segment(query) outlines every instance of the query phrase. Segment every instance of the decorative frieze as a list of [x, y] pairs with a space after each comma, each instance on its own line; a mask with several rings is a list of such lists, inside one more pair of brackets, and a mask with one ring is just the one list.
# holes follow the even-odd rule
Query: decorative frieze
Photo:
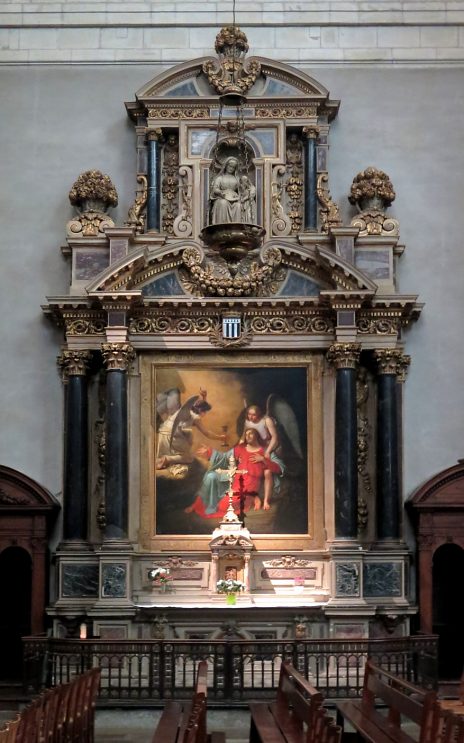
[[[286, 310], [280, 309], [269, 309], [261, 313], [249, 311], [243, 313], [245, 320], [242, 327], [242, 336], [247, 335], [247, 330], [252, 334], [260, 335], [269, 334], [279, 335], [296, 334], [333, 334], [335, 327], [334, 321], [325, 310], [307, 310], [287, 308]], [[178, 334], [211, 335], [218, 333], [222, 339], [222, 313], [218, 311], [207, 313], [200, 313], [193, 310], [189, 312], [176, 312], [167, 308], [146, 310], [143, 315], [134, 317], [129, 321], [129, 333], [134, 334], [165, 334], [174, 335]]]

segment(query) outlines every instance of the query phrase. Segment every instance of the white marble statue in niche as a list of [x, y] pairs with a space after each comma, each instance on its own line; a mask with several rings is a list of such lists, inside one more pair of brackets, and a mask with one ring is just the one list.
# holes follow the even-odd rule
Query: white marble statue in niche
[[254, 224], [256, 219], [256, 189], [247, 175], [240, 175], [238, 157], [230, 156], [225, 159], [219, 172], [212, 180], [210, 201], [211, 217], [211, 224], [240, 223], [247, 223]]

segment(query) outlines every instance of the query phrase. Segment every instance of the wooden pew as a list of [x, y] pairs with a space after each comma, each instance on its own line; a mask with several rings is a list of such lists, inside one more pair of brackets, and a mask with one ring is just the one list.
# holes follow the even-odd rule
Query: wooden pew
[[152, 743], [225, 743], [225, 734], [220, 732], [207, 734], [207, 661], [200, 661], [198, 668], [194, 693], [191, 701], [184, 704], [174, 701], [170, 701], [166, 704], [152, 739]]
[[[438, 743], [433, 733], [434, 721], [437, 715], [436, 692], [427, 691], [413, 685], [374, 665], [368, 660], [366, 664], [362, 696], [361, 700], [341, 702], [337, 704], [338, 721], [347, 720], [357, 731], [355, 740], [363, 740], [372, 743]], [[400, 727], [405, 719], [418, 727], [418, 737], [412, 737]], [[377, 704], [386, 708], [386, 714], [380, 713]]]
[[461, 677], [459, 686], [458, 691], [458, 699], [440, 699], [440, 704], [443, 709], [449, 710], [456, 713], [460, 715], [464, 715], [464, 671]]
[[322, 708], [323, 698], [322, 694], [316, 689], [297, 671], [287, 662], [282, 662], [276, 699], [273, 703], [259, 702], [250, 704], [251, 719], [249, 743], [335, 743], [340, 740], [341, 730], [325, 712]]
[[16, 743], [17, 739], [17, 734], [19, 726], [20, 720], [20, 716], [18, 715], [17, 719], [13, 721], [7, 722], [5, 728], [0, 731], [0, 743]]
[[0, 732], [0, 743], [92, 743], [94, 738], [94, 714], [100, 679], [100, 669], [95, 668], [77, 677], [71, 682], [46, 691], [42, 694], [20, 713], [17, 720], [8, 724], [6, 730]]

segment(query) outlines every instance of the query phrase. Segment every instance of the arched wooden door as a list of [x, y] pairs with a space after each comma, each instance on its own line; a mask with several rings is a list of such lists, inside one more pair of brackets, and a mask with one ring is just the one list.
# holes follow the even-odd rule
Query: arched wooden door
[[414, 516], [418, 548], [418, 573], [420, 628], [425, 633], [436, 633], [440, 636], [439, 649], [439, 674], [441, 679], [459, 678], [462, 673], [464, 661], [464, 644], [461, 636], [464, 625], [464, 601], [462, 587], [462, 578], [464, 567], [464, 461], [460, 461], [457, 465], [441, 472], [426, 483], [418, 490], [408, 504]]
[[21, 637], [28, 634], [36, 634], [43, 631], [47, 598], [47, 564], [48, 538], [50, 519], [59, 507], [52, 495], [28, 477], [7, 467], [0, 466], [0, 656], [0, 675], [2, 679], [14, 680], [21, 677]]

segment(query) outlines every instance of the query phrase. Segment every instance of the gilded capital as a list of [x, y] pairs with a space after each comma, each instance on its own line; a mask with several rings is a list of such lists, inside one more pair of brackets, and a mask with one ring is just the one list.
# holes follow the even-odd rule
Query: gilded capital
[[336, 369], [355, 369], [359, 361], [361, 350], [361, 344], [355, 343], [337, 343], [330, 346], [330, 347], [327, 353], [327, 360], [334, 365]]
[[408, 370], [411, 363], [411, 356], [406, 354], [402, 354], [399, 362], [398, 379], [399, 382], [405, 382]]
[[111, 370], [120, 370], [127, 371], [127, 370], [135, 358], [135, 352], [132, 346], [128, 343], [104, 343], [102, 346], [102, 353], [105, 365], [108, 371]]
[[85, 376], [92, 357], [91, 351], [85, 350], [64, 350], [58, 358], [57, 362], [63, 373], [63, 377], [76, 376]]
[[406, 357], [401, 350], [397, 349], [379, 349], [374, 352], [374, 355], [377, 361], [378, 367], [378, 374], [381, 375], [387, 374], [394, 375], [400, 375], [401, 373], [405, 373], [408, 363], [403, 360], [411, 357]]
[[303, 134], [309, 139], [317, 139], [318, 137], [320, 132], [320, 128], [316, 126], [307, 126], [303, 128]]

